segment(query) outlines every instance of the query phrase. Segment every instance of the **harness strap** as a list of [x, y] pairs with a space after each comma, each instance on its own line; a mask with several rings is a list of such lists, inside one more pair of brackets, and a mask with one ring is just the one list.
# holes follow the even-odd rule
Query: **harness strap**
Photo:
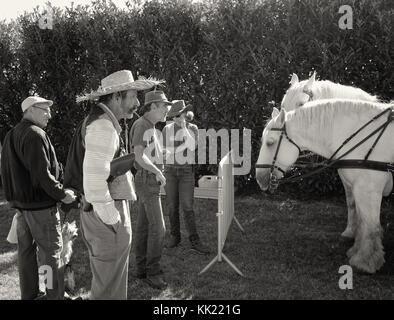
[[344, 160], [339, 160], [331, 167], [341, 169], [341, 168], [346, 169], [367, 169], [379, 171], [385, 171], [389, 172], [394, 171], [394, 164], [392, 163], [387, 163], [378, 161], [368, 160], [351, 159], [348, 159]]
[[[342, 148], [352, 139], [360, 132], [366, 127], [374, 121], [389, 111], [394, 111], [390, 108], [385, 109], [385, 110], [374, 117], [364, 125], [346, 139], [342, 144], [334, 153], [330, 158], [329, 161], [331, 161]], [[391, 122], [393, 120], [392, 117], [389, 117], [388, 121], [387, 119], [387, 122]], [[368, 139], [371, 135], [370, 135], [362, 141], [362, 143]], [[372, 134], [374, 134], [383, 127], [379, 127], [378, 130], [374, 130], [377, 131]]]
[[364, 160], [368, 160], [368, 159], [370, 155], [374, 149], [377, 143], [380, 139], [386, 129], [392, 120], [391, 117], [389, 117], [381, 131], [375, 140], [373, 144], [368, 152], [365, 157]]
[[344, 160], [337, 160], [329, 164], [321, 163], [320, 165], [321, 167], [313, 171], [303, 175], [295, 176], [283, 179], [278, 182], [283, 183], [293, 183], [309, 177], [319, 173], [330, 167], [338, 169], [364, 169], [380, 171], [389, 172], [394, 172], [394, 163], [387, 163], [378, 161], [366, 160], [357, 160], [348, 159]]

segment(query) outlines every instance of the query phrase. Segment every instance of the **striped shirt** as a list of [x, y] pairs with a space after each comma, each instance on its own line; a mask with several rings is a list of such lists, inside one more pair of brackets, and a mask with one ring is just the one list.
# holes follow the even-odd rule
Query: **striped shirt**
[[103, 114], [99, 119], [94, 121], [86, 127], [85, 146], [86, 150], [83, 165], [83, 184], [86, 200], [92, 204], [95, 211], [103, 222], [110, 225], [115, 224], [120, 220], [120, 215], [110, 194], [107, 181], [110, 174], [110, 163], [118, 149], [120, 143], [118, 133], [121, 129], [118, 123], [116, 129], [108, 114]]

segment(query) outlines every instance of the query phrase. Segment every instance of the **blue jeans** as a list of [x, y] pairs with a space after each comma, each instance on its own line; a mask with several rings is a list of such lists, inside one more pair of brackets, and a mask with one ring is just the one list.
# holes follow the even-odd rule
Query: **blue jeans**
[[166, 183], [165, 188], [170, 224], [171, 235], [180, 239], [180, 220], [179, 207], [181, 206], [183, 210], [186, 229], [191, 241], [199, 239], [196, 228], [195, 216], [193, 208], [194, 192], [194, 188], [195, 182], [193, 166], [191, 165], [175, 166], [165, 166], [165, 171]]
[[164, 242], [165, 232], [166, 232], [160, 196], [160, 187], [154, 174], [148, 172], [140, 168], [135, 175], [135, 184], [137, 196], [137, 207], [138, 211], [135, 235], [135, 246], [137, 273], [142, 274], [146, 273], [149, 277], [160, 273], [160, 263]]
[[51, 269], [46, 272], [48, 284], [52, 284], [47, 289], [47, 296], [48, 300], [63, 300], [64, 294], [64, 267], [61, 262], [61, 254], [63, 245], [62, 240], [60, 217], [57, 207], [53, 207], [47, 209], [31, 211], [29, 210], [21, 210], [21, 214], [18, 215], [17, 226], [18, 248], [18, 265], [21, 294], [21, 300], [28, 300], [35, 299], [39, 292], [39, 282], [37, 258], [37, 245], [38, 247], [39, 259], [40, 265], [47, 266]]

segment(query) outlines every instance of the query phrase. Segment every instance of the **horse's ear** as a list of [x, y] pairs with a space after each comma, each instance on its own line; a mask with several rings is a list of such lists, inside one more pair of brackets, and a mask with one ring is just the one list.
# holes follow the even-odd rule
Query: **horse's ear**
[[316, 71], [314, 71], [314, 72], [305, 85], [303, 91], [306, 92], [311, 92], [312, 90], [312, 86], [314, 85], [316, 77]]
[[280, 111], [275, 107], [274, 106], [271, 117], [274, 118], [279, 115]]
[[279, 122], [280, 125], [284, 125], [285, 121], [285, 117], [286, 113], [285, 109], [282, 108], [279, 114], [279, 120], [280, 124]]
[[293, 72], [292, 77], [289, 83], [290, 83], [291, 87], [292, 86], [297, 83], [299, 82], [299, 80], [298, 76], [294, 73]]

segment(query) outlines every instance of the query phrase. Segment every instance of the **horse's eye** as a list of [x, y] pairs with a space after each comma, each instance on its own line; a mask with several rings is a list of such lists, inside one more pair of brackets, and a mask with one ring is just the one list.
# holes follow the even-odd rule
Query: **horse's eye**
[[297, 102], [297, 107], [299, 107], [303, 106], [304, 103], [303, 102], [299, 102], [298, 104]]

